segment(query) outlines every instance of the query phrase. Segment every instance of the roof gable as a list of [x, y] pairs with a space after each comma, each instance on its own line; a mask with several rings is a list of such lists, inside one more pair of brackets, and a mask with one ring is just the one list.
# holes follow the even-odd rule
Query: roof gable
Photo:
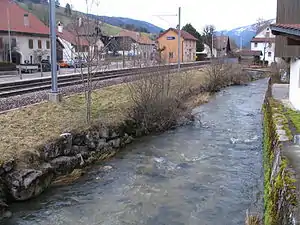
[[[197, 41], [198, 39], [189, 33], [183, 30], [181, 30], [181, 38], [183, 38], [185, 40], [190, 40]], [[169, 29], [162, 33], [161, 33], [157, 39], [161, 38], [163, 36], [169, 32], [169, 31], [173, 31], [174, 32], [178, 35], [178, 30], [173, 28], [169, 28]]]
[[[10, 29], [12, 32], [16, 32], [32, 34], [36, 34], [49, 35], [49, 27], [45, 26], [39, 19], [32, 14], [28, 12], [15, 3], [10, 1], [11, 0], [0, 0], [0, 31], [8, 31], [8, 13], [6, 12], [9, 12], [10, 25]], [[27, 26], [24, 25], [24, 15], [27, 14], [28, 16], [29, 25]]]

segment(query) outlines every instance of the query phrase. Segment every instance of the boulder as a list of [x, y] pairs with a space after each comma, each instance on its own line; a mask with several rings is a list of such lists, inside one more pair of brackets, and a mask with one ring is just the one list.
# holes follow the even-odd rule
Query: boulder
[[13, 169], [14, 165], [14, 160], [12, 159], [10, 160], [9, 160], [3, 163], [2, 167], [5, 172], [9, 172]]
[[54, 169], [55, 173], [59, 175], [68, 173], [72, 171], [81, 164], [81, 157], [79, 156], [61, 156], [59, 157], [54, 159], [50, 161], [51, 167]]
[[101, 127], [99, 130], [99, 137], [102, 138], [106, 138], [104, 139], [109, 138], [109, 128], [105, 127]]
[[30, 169], [20, 169], [9, 173], [5, 176], [5, 180], [8, 190], [8, 191], [15, 200], [20, 201], [28, 200], [29, 199], [37, 196], [43, 192], [50, 184], [53, 177], [53, 173], [49, 170], [43, 170], [45, 171]]
[[106, 139], [100, 139], [99, 138], [98, 143], [96, 150], [98, 152], [102, 151], [104, 149], [109, 145], [106, 141]]
[[121, 143], [121, 139], [119, 138], [111, 140], [108, 142], [108, 145], [114, 148], [119, 148]]
[[66, 134], [62, 134], [59, 139], [51, 143], [45, 145], [45, 146], [42, 153], [43, 158], [47, 161], [57, 157], [59, 156], [70, 155], [72, 150], [72, 135], [69, 133], [64, 133]]

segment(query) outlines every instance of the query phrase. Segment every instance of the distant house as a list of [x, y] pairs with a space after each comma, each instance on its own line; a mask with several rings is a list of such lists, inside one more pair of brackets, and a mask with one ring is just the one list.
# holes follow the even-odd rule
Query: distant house
[[213, 40], [213, 48], [216, 49], [216, 56], [214, 53], [214, 57], [223, 57], [228, 55], [231, 51], [231, 49], [230, 40], [228, 36], [215, 36]]
[[251, 50], [256, 51], [262, 51], [263, 54], [261, 55], [260, 60], [263, 60], [268, 61], [268, 64], [271, 65], [271, 63], [275, 62], [275, 35], [272, 34], [270, 29], [270, 25], [268, 24], [266, 24], [260, 29], [256, 35], [251, 41]]
[[[169, 28], [169, 29], [162, 33], [160, 35], [157, 39], [159, 49], [162, 49], [161, 58], [164, 62], [171, 63], [176, 63], [178, 60], [178, 30], [173, 28]], [[181, 53], [180, 58], [181, 62], [191, 62], [196, 60], [196, 43], [198, 39], [192, 35], [185, 31], [181, 30], [181, 42], [180, 51]]]
[[[204, 43], [204, 49], [203, 51], [198, 53], [197, 51], [197, 54], [205, 54], [206, 56], [206, 58], [211, 58], [212, 55], [211, 52], [210, 46]], [[213, 55], [215, 56], [217, 55], [217, 51], [216, 48], [213, 48]]]
[[252, 64], [258, 63], [260, 60], [261, 55], [262, 57], [262, 51], [258, 50], [255, 50], [243, 49], [238, 51], [234, 54], [238, 55], [240, 62], [240, 63], [245, 64], [251, 65]]
[[[99, 35], [99, 39], [95, 40], [92, 38], [93, 33], [87, 29], [85, 33], [82, 29], [76, 31], [72, 30], [70, 26], [64, 29], [63, 24], [59, 22], [57, 26], [57, 38], [58, 42], [57, 51], [57, 59], [65, 61], [74, 61], [78, 57], [85, 58], [89, 52], [92, 54], [96, 54], [99, 58], [93, 56], [90, 58], [95, 60], [100, 59], [102, 50], [104, 45], [100, 38], [100, 33]], [[91, 38], [88, 36], [91, 35]], [[94, 27], [93, 30], [94, 32]], [[90, 39], [90, 44], [89, 42]]]
[[[50, 49], [49, 28], [43, 24], [40, 20], [30, 13], [26, 11], [15, 3], [9, 0], [1, 0], [0, 3], [0, 61], [10, 61], [10, 54], [12, 57], [12, 62], [17, 64], [32, 63], [37, 63], [44, 59], [50, 59]], [[9, 29], [11, 34], [11, 41], [9, 41]]]
[[138, 32], [122, 30], [115, 38], [118, 44], [120, 53], [122, 54], [124, 49], [126, 55], [134, 56], [141, 56], [142, 59], [148, 59], [152, 58], [154, 52], [155, 42], [153, 41], [147, 36]]
[[289, 62], [290, 68], [290, 77], [289, 94], [289, 98], [294, 107], [298, 110], [300, 110], [300, 58], [300, 15], [299, 13], [300, 9], [300, 5], [298, 0], [277, 0], [277, 23], [270, 26], [273, 34], [276, 35], [276, 45], [275, 56], [284, 58], [286, 62]]

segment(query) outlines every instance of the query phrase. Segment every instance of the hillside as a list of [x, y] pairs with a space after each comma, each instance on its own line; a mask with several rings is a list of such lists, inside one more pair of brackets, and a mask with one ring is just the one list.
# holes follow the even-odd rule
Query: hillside
[[[220, 35], [225, 35], [230, 37], [230, 39], [234, 40], [238, 47], [239, 45], [240, 47], [241, 40], [242, 38], [243, 47], [247, 47], [246, 48], [250, 47], [250, 43], [251, 39], [255, 36], [256, 32], [254, 28], [255, 23], [250, 25], [244, 26], [232, 29], [233, 30], [226, 30], [218, 31], [217, 34]], [[270, 23], [274, 23], [275, 21], [275, 19], [272, 19], [267, 21]]]
[[163, 29], [150, 23], [144, 21], [132, 19], [130, 18], [117, 17], [99, 16], [100, 20], [108, 24], [115, 26], [126, 28], [126, 26], [134, 25], [132, 26], [143, 28], [150, 33], [158, 33]]
[[[99, 16], [91, 15], [89, 16], [99, 18], [103, 22], [102, 31], [107, 35], [116, 35], [122, 30], [127, 29], [141, 32], [150, 33], [159, 33], [162, 29], [154, 25], [144, 21], [136, 20], [128, 18], [115, 17]], [[42, 21], [46, 24], [50, 23], [49, 22], [49, 13], [47, 4], [37, 4], [32, 0], [26, 0], [28, 1], [17, 2], [21, 7], [35, 15]], [[65, 14], [65, 7], [56, 7], [56, 17], [57, 21], [61, 21], [64, 24], [68, 24], [71, 22], [71, 18]], [[75, 13], [84, 14], [79, 12]]]

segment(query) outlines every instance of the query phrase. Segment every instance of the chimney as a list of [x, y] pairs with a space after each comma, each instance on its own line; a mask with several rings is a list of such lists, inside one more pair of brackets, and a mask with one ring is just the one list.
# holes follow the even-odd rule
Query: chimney
[[63, 31], [63, 24], [60, 22], [58, 22], [57, 29], [59, 33], [62, 33]]
[[29, 27], [29, 15], [28, 14], [24, 14], [24, 25], [25, 27]]
[[81, 27], [82, 25], [82, 18], [80, 16], [78, 19], [78, 26]]

